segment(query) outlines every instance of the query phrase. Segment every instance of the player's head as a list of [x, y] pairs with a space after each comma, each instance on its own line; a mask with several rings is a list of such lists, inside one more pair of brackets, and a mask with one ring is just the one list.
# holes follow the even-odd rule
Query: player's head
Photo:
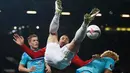
[[69, 43], [69, 39], [67, 35], [62, 35], [59, 40], [59, 43], [61, 47]]
[[33, 34], [28, 37], [28, 42], [31, 48], [32, 47], [33, 49], [37, 49], [39, 46], [38, 36], [35, 34]]
[[114, 59], [115, 61], [115, 62], [119, 60], [119, 55], [115, 52], [108, 50], [106, 51], [104, 51], [101, 55], [101, 57], [110, 57]]

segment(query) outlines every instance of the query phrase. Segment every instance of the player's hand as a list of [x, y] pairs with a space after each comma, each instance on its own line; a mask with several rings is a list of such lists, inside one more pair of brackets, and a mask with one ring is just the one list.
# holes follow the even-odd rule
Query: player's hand
[[46, 70], [45, 68], [46, 72], [47, 73], [51, 73], [51, 69], [49, 65], [46, 65]]
[[96, 54], [92, 55], [92, 57], [93, 59], [98, 58], [100, 58], [100, 55], [99, 54]]
[[29, 70], [29, 72], [31, 72], [35, 71], [35, 66], [32, 66]]
[[18, 35], [19, 34], [14, 34], [13, 37], [14, 37], [13, 41], [17, 43], [19, 45], [23, 45], [24, 43], [24, 38], [23, 37]]

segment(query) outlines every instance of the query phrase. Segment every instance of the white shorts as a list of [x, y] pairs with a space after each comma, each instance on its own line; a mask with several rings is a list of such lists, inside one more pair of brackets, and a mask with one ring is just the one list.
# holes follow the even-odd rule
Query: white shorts
[[60, 45], [57, 43], [48, 43], [46, 47], [45, 57], [45, 61], [50, 65], [58, 69], [63, 69], [70, 65], [71, 61], [74, 56], [74, 53], [69, 50], [66, 46], [66, 45], [61, 48], [60, 49]]

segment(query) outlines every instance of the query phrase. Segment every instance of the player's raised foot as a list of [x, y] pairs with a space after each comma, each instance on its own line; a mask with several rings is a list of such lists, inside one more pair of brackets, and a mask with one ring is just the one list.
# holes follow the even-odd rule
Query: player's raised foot
[[91, 12], [90, 13], [91, 17], [94, 17], [101, 11], [97, 8], [93, 8]]
[[92, 18], [91, 15], [87, 13], [84, 15], [84, 18], [85, 24], [89, 25], [88, 24], [93, 20], [93, 16]]
[[84, 16], [84, 20], [86, 24], [89, 24], [93, 19], [94, 21], [95, 16], [101, 11], [97, 8], [96, 8], [92, 9], [92, 11], [88, 14], [87, 12]]
[[61, 0], [56, 0], [55, 3], [55, 9], [56, 13], [61, 14], [62, 10], [62, 4]]

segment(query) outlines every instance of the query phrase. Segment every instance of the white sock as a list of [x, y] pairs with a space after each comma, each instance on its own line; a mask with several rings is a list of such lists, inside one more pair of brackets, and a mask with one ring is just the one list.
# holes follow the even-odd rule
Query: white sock
[[52, 34], [57, 34], [57, 32], [59, 28], [59, 24], [60, 14], [56, 13], [55, 14], [50, 25], [49, 32]]
[[84, 22], [83, 23], [79, 29], [77, 31], [73, 40], [77, 43], [81, 43], [85, 37], [86, 36], [87, 26]]

